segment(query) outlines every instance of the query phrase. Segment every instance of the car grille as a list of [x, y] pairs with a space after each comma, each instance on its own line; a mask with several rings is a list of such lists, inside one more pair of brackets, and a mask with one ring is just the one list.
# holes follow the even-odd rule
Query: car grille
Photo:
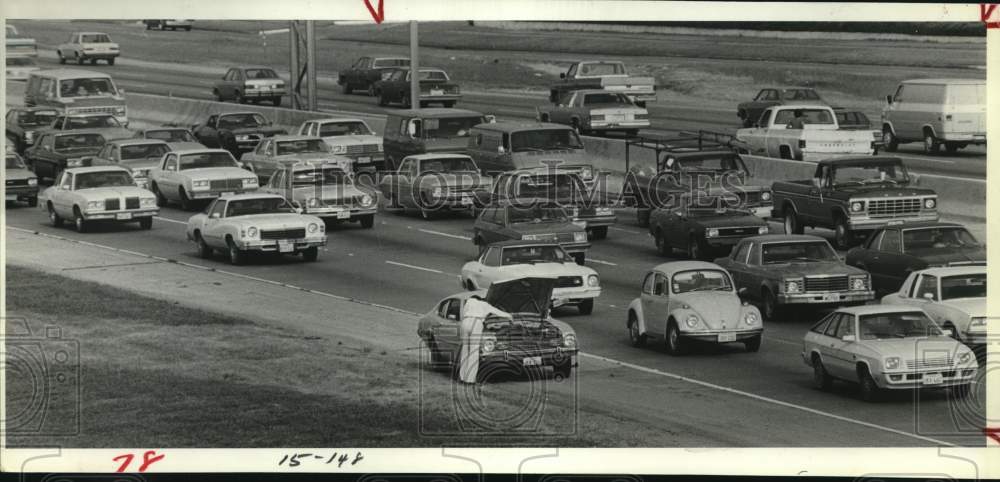
[[759, 227], [755, 226], [750, 227], [741, 227], [719, 228], [719, 237], [731, 237], [738, 236], [742, 237], [756, 235], [759, 233]]
[[76, 107], [71, 109], [67, 109], [67, 112], [71, 114], [90, 113], [104, 113], [115, 114], [117, 107], [113, 106], [102, 107], [99, 106], [95, 107]]
[[378, 144], [359, 144], [357, 145], [348, 145], [346, 149], [346, 154], [356, 154], [373, 153], [378, 151]]
[[849, 285], [848, 276], [844, 275], [838, 275], [836, 276], [811, 276], [805, 278], [805, 291], [809, 292], [822, 291], [843, 291], [847, 290]]
[[297, 229], [277, 230], [261, 230], [260, 235], [262, 240], [292, 239], [299, 239], [305, 237], [305, 228], [295, 228]]
[[871, 217], [894, 217], [920, 214], [921, 206], [921, 200], [917, 198], [910, 198], [908, 199], [875, 200], [869, 201], [869, 207], [868, 212]]
[[559, 276], [557, 280], [555, 287], [558, 288], [562, 288], [579, 287], [583, 285], [583, 281], [582, 277], [576, 276]]
[[227, 179], [223, 180], [214, 180], [210, 181], [210, 190], [233, 190], [242, 188], [242, 179]]
[[111, 211], [112, 210], [120, 210], [120, 199], [116, 198], [109, 198], [105, 200], [105, 210]]
[[560, 233], [556, 235], [556, 240], [561, 243], [568, 242], [574, 242], [574, 237], [573, 233]]
[[126, 209], [138, 209], [140, 206], [140, 201], [138, 197], [129, 197], [125, 199], [125, 203]]
[[361, 204], [361, 198], [357, 196], [352, 197], [324, 199], [323, 201], [324, 205], [329, 206], [339, 206], [352, 207], [357, 206]]
[[8, 186], [24, 186], [28, 185], [28, 180], [26, 179], [19, 179], [15, 180], [6, 180], [5, 185]]
[[942, 355], [944, 356], [932, 357], [925, 357], [920, 360], [906, 360], [906, 366], [909, 369], [927, 369], [947, 367], [951, 367], [953, 363], [952, 355]]

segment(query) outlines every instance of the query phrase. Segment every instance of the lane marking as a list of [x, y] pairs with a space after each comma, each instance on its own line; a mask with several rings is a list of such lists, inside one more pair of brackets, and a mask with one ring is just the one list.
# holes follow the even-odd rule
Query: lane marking
[[[836, 420], [943, 446], [955, 447], [955, 444], [871, 423], [862, 421], [748, 392], [664, 371], [581, 351], [579, 355], [642, 372], [661, 376], [740, 396]], [[21, 232], [117, 252], [174, 263], [183, 266], [218, 273], [234, 277], [297, 290], [330, 298], [388, 310], [393, 312], [415, 316], [421, 316], [420, 314], [391, 306], [296, 286], [290, 284], [218, 269], [163, 257], [135, 252], [113, 247], [7, 225], [6, 228]]]
[[446, 233], [425, 229], [418, 229], [418, 231], [428, 234], [436, 235], [441, 236], [469, 241], [473, 238], [470, 237]]
[[181, 224], [186, 226], [188, 223], [184, 221], [173, 220], [173, 219], [158, 216], [154, 216], [155, 219], [163, 221], [177, 224]]
[[617, 231], [624, 232], [638, 235], [647, 234], [649, 234], [641, 231], [636, 231], [628, 229], [619, 228], [614, 226], [609, 226], [609, 229]]
[[601, 260], [590, 258], [585, 258], [585, 262], [590, 262], [611, 266], [619, 266], [615, 263]]
[[928, 157], [901, 156], [896, 156], [904, 159], [908, 159], [920, 161], [932, 162], [946, 164], [954, 164], [957, 162], [953, 161], [947, 160]]
[[724, 386], [687, 377], [680, 375], [588, 353], [578, 352], [582, 356], [633, 369], [642, 372], [661, 376], [709, 388], [800, 411], [840, 421], [923, 441], [945, 446], [954, 447], [954, 444], [880, 425], [842, 416], [792, 403]]
[[385, 263], [392, 265], [428, 272], [445, 275], [451, 276], [451, 275], [442, 271], [436, 269], [423, 267], [419, 266], [402, 263], [386, 260]]

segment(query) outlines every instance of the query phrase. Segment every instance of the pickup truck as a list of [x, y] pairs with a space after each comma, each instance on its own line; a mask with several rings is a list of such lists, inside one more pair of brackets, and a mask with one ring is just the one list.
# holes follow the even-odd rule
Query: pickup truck
[[637, 106], [624, 94], [602, 90], [587, 89], [574, 91], [561, 103], [551, 106], [545, 106], [537, 108], [539, 121], [569, 125], [580, 134], [595, 132], [602, 133], [612, 131], [621, 131], [630, 136], [635, 136], [640, 128], [650, 127], [649, 114], [645, 108]]
[[874, 154], [877, 147], [877, 141], [881, 141], [881, 136], [876, 130], [848, 130], [840, 129], [835, 112], [830, 106], [818, 105], [806, 105], [774, 106], [764, 110], [757, 124], [750, 128], [738, 129], [735, 136], [748, 154], [775, 158], [814, 161], [840, 155]]
[[617, 61], [580, 61], [572, 64], [566, 72], [560, 74], [561, 82], [551, 87], [550, 94], [550, 101], [555, 104], [561, 103], [567, 92], [584, 89], [601, 89], [625, 94], [640, 106], [644, 106], [645, 102], [656, 101], [655, 82], [654, 77], [633, 77], [629, 76], [623, 62]]
[[902, 161], [897, 157], [874, 156], [830, 159], [818, 162], [812, 180], [775, 181], [772, 186], [774, 202], [772, 216], [783, 219], [786, 234], [802, 234], [805, 226], [829, 228], [835, 230], [835, 245], [840, 249], [846, 249], [855, 244], [859, 237], [884, 226], [914, 222], [938, 220], [937, 195], [933, 190], [910, 187], [911, 180]]

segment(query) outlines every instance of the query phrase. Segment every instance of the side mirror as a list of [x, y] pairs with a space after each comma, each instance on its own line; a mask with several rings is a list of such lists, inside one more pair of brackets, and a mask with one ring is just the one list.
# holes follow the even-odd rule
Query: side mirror
[[498, 154], [504, 154], [506, 153], [506, 149], [501, 145], [502, 146], [498, 146], [497, 150]]
[[924, 293], [921, 298], [927, 301], [934, 301], [934, 297], [933, 293], [927, 292], [929, 293]]
[[888, 95], [887, 94], [886, 99], [887, 104], [893, 104], [893, 97], [892, 95]]
[[844, 335], [841, 339], [842, 341], [847, 342], [852, 342], [856, 341], [856, 336], [854, 335]]
[[175, 171], [175, 167], [171, 165], [172, 166], [166, 166], [165, 170], [168, 171]]
[[952, 337], [954, 336], [954, 332], [951, 329], [945, 328], [941, 330], [943, 331], [942, 332], [945, 336]]
[[566, 77], [566, 73], [560, 73], [560, 79], [565, 79]]
[[748, 293], [748, 291], [746, 287], [742, 287], [737, 290], [737, 293], [740, 298], [745, 297]]
[[214, 213], [210, 214], [210, 216], [211, 219], [217, 219], [221, 218], [221, 214], [219, 213]]
[[119, 88], [118, 91], [121, 95], [125, 94], [126, 92], [124, 88]]

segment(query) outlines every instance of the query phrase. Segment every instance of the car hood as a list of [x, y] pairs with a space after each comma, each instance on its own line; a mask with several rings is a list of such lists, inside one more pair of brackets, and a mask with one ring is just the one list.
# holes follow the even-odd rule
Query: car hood
[[767, 226], [767, 221], [748, 213], [746, 214], [738, 214], [714, 216], [696, 217], [689, 218], [692, 222], [705, 227], [752, 227]]
[[907, 254], [920, 258], [929, 265], [946, 265], [950, 263], [977, 262], [986, 263], [986, 250], [982, 247], [970, 247], [968, 248], [939, 248], [913, 249], [907, 250]]
[[304, 228], [311, 222], [319, 222], [318, 218], [292, 213], [273, 213], [269, 214], [257, 214], [232, 217], [227, 220], [244, 223], [247, 225], [256, 227], [260, 230], [283, 229]]
[[417, 184], [425, 188], [430, 187], [441, 186], [452, 187], [460, 189], [472, 189], [484, 186], [484, 178], [479, 173], [470, 171], [459, 173], [437, 173], [420, 175]]
[[152, 197], [153, 195], [150, 191], [136, 186], [116, 186], [112, 187], [103, 187], [79, 189], [72, 192], [92, 200], [100, 200], [113, 197]]
[[287, 131], [281, 128], [272, 126], [262, 126], [258, 127], [248, 127], [229, 129], [219, 129], [222, 131], [228, 131], [235, 135], [260, 133], [267, 136], [279, 134], [283, 134]]
[[865, 271], [855, 267], [849, 266], [839, 261], [829, 261], [813, 262], [793, 261], [795, 262], [767, 264], [765, 266], [772, 269], [776, 272], [780, 271], [780, 276], [787, 277], [824, 275], [852, 275], [865, 274]]
[[372, 194], [362, 190], [352, 185], [331, 186], [327, 185], [318, 187], [314, 186], [301, 186], [293, 188], [293, 198], [298, 199], [307, 199], [313, 197], [318, 197], [325, 201], [336, 200], [367, 195], [371, 196]]
[[28, 179], [37, 177], [34, 173], [26, 169], [16, 168], [12, 169], [5, 169], [4, 173], [4, 177], [8, 180], [17, 180]]
[[596, 274], [592, 269], [579, 265], [571, 261], [565, 263], [551, 262], [531, 264], [522, 264], [499, 267], [497, 270], [503, 279], [530, 277], [580, 276], [585, 278], [589, 275]]
[[856, 186], [852, 185], [846, 186], [837, 186], [835, 190], [855, 197], [876, 198], [874, 199], [934, 195], [936, 194], [934, 190], [914, 188], [904, 186], [898, 187], [887, 187], [881, 184], [872, 184], [864, 186]]
[[519, 233], [524, 234], [549, 233], [567, 233], [579, 231], [584, 229], [569, 222], [555, 222], [549, 223], [545, 222], [537, 223], [526, 222], [524, 223], [513, 223], [509, 225], [509, 228]]
[[190, 142], [184, 141], [182, 142], [167, 142], [170, 149], [174, 151], [178, 151], [192, 149], [205, 149], [205, 146], [203, 144], [196, 142]]
[[383, 140], [381, 136], [375, 135], [341, 135], [337, 136], [331, 136], [323, 137], [324, 142], [330, 146], [353, 145], [382, 144]]
[[187, 169], [180, 171], [181, 174], [193, 180], [218, 179], [241, 178], [248, 178], [253, 177], [252, 173], [244, 169], [237, 167], [209, 167], [205, 168]]
[[933, 337], [918, 337], [872, 340], [864, 340], [860, 342], [863, 346], [878, 355], [884, 357], [898, 357], [902, 360], [914, 360], [926, 357], [931, 358], [936, 358], [946, 354], [956, 354], [961, 352], [964, 347], [960, 343], [949, 337], [943, 336], [935, 336]]
[[485, 299], [488, 303], [508, 313], [531, 313], [543, 317], [547, 316], [551, 302], [552, 293], [556, 280], [552, 278], [536, 277], [527, 277], [496, 282], [491, 285], [486, 294]]
[[[704, 323], [713, 329], [729, 329], [736, 328], [741, 320], [742, 308], [742, 302], [734, 292], [708, 291], [697, 291], [673, 295], [674, 300], [689, 307], [693, 311], [697, 313]], [[685, 320], [677, 320], [681, 323]]]
[[956, 298], [939, 302], [939, 305], [954, 309], [973, 317], [985, 316], [986, 312], [986, 298]]

